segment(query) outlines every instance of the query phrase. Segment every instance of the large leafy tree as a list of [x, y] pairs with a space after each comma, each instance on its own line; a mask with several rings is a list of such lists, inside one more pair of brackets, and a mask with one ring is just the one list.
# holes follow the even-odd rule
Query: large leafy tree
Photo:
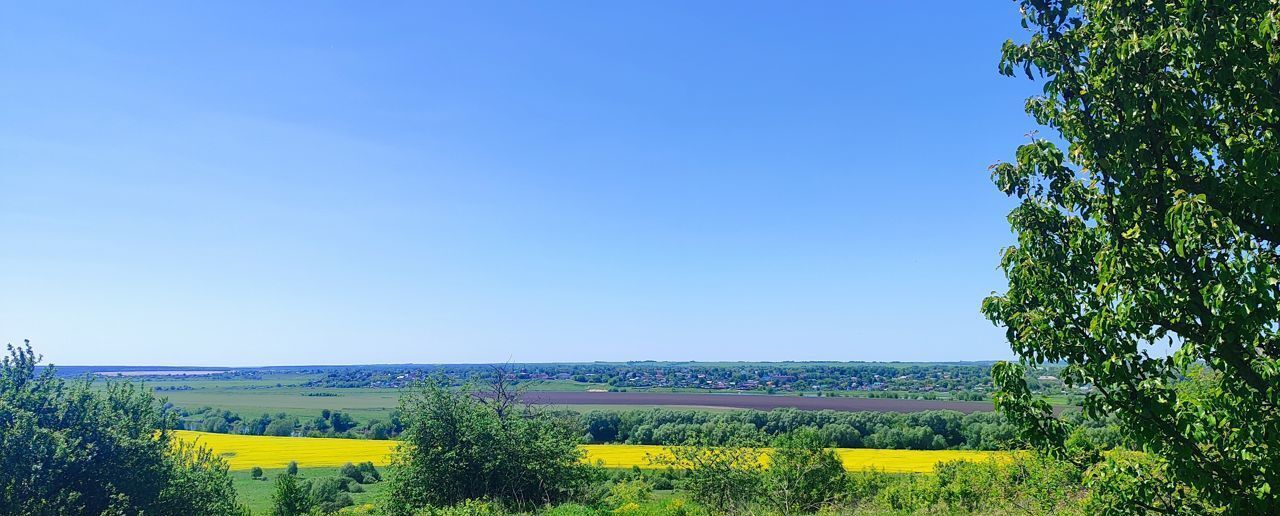
[[21, 347], [8, 346], [9, 354], [0, 361], [0, 515], [131, 514], [242, 514], [225, 461], [202, 447], [174, 441], [168, 430], [173, 424], [172, 414], [163, 414], [159, 403], [150, 393], [135, 385], [117, 383], [99, 391], [87, 380], [67, 382], [55, 376], [53, 367], [37, 370], [38, 357], [28, 344]]
[[1069, 430], [1026, 386], [1023, 366], [1064, 362], [1063, 381], [1089, 389], [1083, 412], [1094, 419], [1109, 413], [1146, 454], [1124, 463], [1113, 457], [1093, 469], [1095, 482], [1132, 483], [1125, 490], [1098, 490], [1129, 498], [1112, 502], [1157, 512], [1277, 513], [1280, 506], [1280, 254], [1280, 4], [1270, 0], [1020, 0], [1028, 41], [1004, 44], [1000, 72], [1041, 80], [1044, 94], [1027, 100], [1027, 112], [1060, 136], [1052, 140], [1035, 138], [1018, 148], [1015, 162], [993, 165], [993, 179], [1003, 191], [1021, 201], [1008, 218], [1018, 240], [1001, 259], [1010, 287], [984, 301], [983, 312], [1007, 330], [1007, 337], [1022, 362], [994, 367], [998, 406], [1019, 421], [1037, 443], [1059, 450]]

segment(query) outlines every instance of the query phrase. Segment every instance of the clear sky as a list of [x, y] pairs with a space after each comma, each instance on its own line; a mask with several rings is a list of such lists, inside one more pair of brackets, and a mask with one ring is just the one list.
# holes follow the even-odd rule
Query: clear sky
[[990, 184], [986, 166], [1011, 155], [1035, 124], [1021, 109], [1036, 84], [996, 74], [1000, 43], [1023, 36], [1014, 2], [723, 2], [554, 2], [169, 2], [6, 4], [0, 16], [0, 342], [28, 339], [53, 363], [187, 365], [626, 360], [972, 360], [1010, 357], [1003, 335], [977, 312], [983, 296], [1004, 288], [997, 252], [1013, 240], [1003, 217], [1012, 205]]

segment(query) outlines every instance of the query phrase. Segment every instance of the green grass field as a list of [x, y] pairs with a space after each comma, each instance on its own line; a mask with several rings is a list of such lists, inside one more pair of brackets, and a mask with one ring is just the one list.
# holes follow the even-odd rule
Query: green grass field
[[[261, 379], [220, 379], [196, 377], [130, 379], [142, 382], [149, 388], [162, 388], [155, 393], [176, 406], [192, 410], [207, 407], [235, 412], [246, 418], [252, 418], [264, 413], [281, 413], [300, 418], [315, 418], [324, 409], [348, 413], [360, 424], [372, 419], [386, 420], [397, 406], [400, 390], [383, 388], [314, 388], [300, 386], [318, 376], [296, 373], [265, 374]], [[593, 389], [608, 389], [607, 385], [566, 380], [545, 380], [521, 383], [521, 387], [530, 391], [585, 391]], [[659, 408], [659, 405], [645, 406], [602, 405], [556, 405], [552, 409], [585, 412], [593, 410], [621, 411]], [[629, 389], [634, 392], [684, 392], [705, 394], [713, 393], [703, 389], [671, 388]], [[663, 408], [721, 411], [738, 409], [696, 406], [667, 406]], [[866, 391], [836, 392], [838, 396], [867, 397]], [[1066, 405], [1066, 397], [1056, 396], [1049, 401], [1056, 405]], [[95, 383], [100, 388], [118, 379], [113, 378]], [[777, 394], [815, 396], [815, 392]], [[167, 390], [176, 387], [189, 389]], [[317, 396], [307, 394], [325, 394]]]
[[[253, 514], [270, 514], [275, 476], [284, 473], [285, 469], [264, 469], [266, 480], [253, 480], [250, 471], [233, 471], [232, 475], [239, 502], [249, 508]], [[361, 485], [366, 492], [350, 494], [356, 505], [373, 502], [376, 498], [386, 491], [388, 484], [385, 480], [385, 470], [383, 482]], [[298, 478], [311, 479], [338, 475], [338, 468], [299, 468]]]
[[[362, 422], [372, 418], [387, 419], [390, 412], [398, 406], [399, 391], [394, 389], [353, 388], [348, 389], [328, 388], [308, 388], [292, 386], [261, 388], [250, 388], [234, 386], [207, 386], [191, 381], [192, 390], [162, 391], [157, 394], [177, 406], [193, 409], [206, 406], [233, 411], [245, 417], [254, 417], [263, 413], [274, 414], [280, 412], [299, 417], [317, 417], [322, 409], [338, 410], [349, 414], [358, 421]], [[315, 393], [333, 394], [328, 396], [307, 396]]]
[[[248, 419], [264, 413], [274, 414], [282, 412], [290, 416], [302, 418], [314, 418], [324, 409], [340, 411], [348, 414], [361, 423], [373, 419], [388, 420], [391, 411], [398, 407], [399, 389], [375, 388], [316, 388], [299, 386], [310, 378], [295, 375], [290, 377], [254, 380], [225, 380], [194, 378], [147, 380], [143, 383], [149, 388], [191, 387], [189, 390], [162, 390], [155, 393], [175, 406], [192, 410], [204, 407], [233, 411]], [[690, 406], [556, 405], [547, 408], [583, 412], [598, 410], [640, 410], [656, 408], [684, 409], [714, 411], [741, 410], [731, 408]], [[584, 391], [603, 386], [596, 384], [552, 380], [525, 384], [530, 391]], [[326, 394], [322, 396], [307, 395], [318, 393]], [[108, 382], [99, 382], [100, 387]]]

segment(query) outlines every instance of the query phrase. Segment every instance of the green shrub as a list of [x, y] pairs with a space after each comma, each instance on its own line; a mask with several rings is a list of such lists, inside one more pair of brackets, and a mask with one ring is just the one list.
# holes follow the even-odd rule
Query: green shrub
[[637, 479], [614, 483], [609, 489], [609, 493], [605, 498], [605, 504], [609, 507], [616, 509], [624, 506], [628, 504], [641, 504], [650, 500], [652, 493], [652, 486], [643, 480]]
[[453, 506], [441, 508], [428, 506], [420, 509], [413, 514], [416, 516], [506, 516], [508, 513], [502, 509], [499, 505], [489, 502], [477, 500], [465, 500]]
[[331, 513], [353, 504], [351, 497], [347, 494], [344, 479], [335, 477], [323, 477], [311, 482], [309, 497], [312, 505], [316, 509], [324, 513]]
[[736, 438], [727, 445], [716, 446], [708, 443], [716, 442], [706, 438], [696, 438], [685, 445], [667, 448], [668, 454], [655, 459], [654, 463], [687, 472], [683, 486], [696, 501], [717, 513], [738, 513], [747, 511], [756, 501], [761, 492], [762, 468], [760, 463], [761, 453], [758, 442]]
[[452, 506], [468, 500], [487, 499], [523, 510], [567, 501], [587, 489], [595, 468], [581, 462], [582, 451], [577, 448], [577, 435], [572, 422], [552, 415], [537, 413], [510, 399], [484, 398], [471, 392], [457, 391], [437, 381], [426, 382], [401, 397], [401, 414], [406, 426], [393, 462], [396, 473], [391, 479], [388, 509], [394, 516], [429, 506]]
[[854, 503], [867, 502], [874, 500], [880, 491], [892, 481], [892, 477], [888, 474], [877, 470], [865, 470], [863, 471], [846, 473], [847, 480], [845, 493], [849, 501]]
[[204, 448], [175, 440], [168, 430], [179, 424], [173, 412], [165, 412], [150, 391], [126, 382], [112, 382], [104, 388], [95, 388], [89, 378], [69, 382], [57, 377], [52, 366], [37, 372], [38, 359], [28, 342], [24, 347], [8, 346], [8, 354], [0, 362], [0, 514], [238, 514], [243, 510], [236, 505], [235, 492], [225, 461]]
[[358, 468], [363, 476], [364, 482], [362, 483], [378, 482], [382, 480], [382, 476], [375, 466], [370, 460], [359, 464]]
[[897, 479], [884, 486], [876, 495], [876, 502], [880, 507], [895, 511], [911, 513], [920, 512], [932, 507], [938, 500], [939, 494], [935, 480], [931, 475], [910, 474]]
[[610, 514], [610, 511], [602, 511], [588, 506], [571, 503], [554, 506], [541, 512], [541, 516], [593, 516]]
[[340, 475], [351, 479], [358, 483], [364, 483], [364, 474], [359, 468], [350, 462], [348, 462], [340, 467], [339, 473]]
[[940, 463], [935, 466], [935, 475], [941, 501], [950, 509], [967, 512], [975, 512], [981, 510], [988, 510], [1002, 504], [1001, 491], [1000, 466], [993, 461], [979, 463], [964, 461], [949, 461]]
[[302, 481], [292, 474], [277, 475], [272, 498], [274, 516], [299, 516], [307, 514], [311, 511], [312, 507], [311, 499], [309, 495], [310, 487], [309, 482]]
[[786, 514], [815, 511], [824, 505], [831, 503], [840, 495], [845, 483], [845, 473], [841, 459], [826, 447], [830, 444], [815, 428], [804, 428], [781, 436], [775, 440], [769, 467], [765, 472], [764, 484], [767, 504]]

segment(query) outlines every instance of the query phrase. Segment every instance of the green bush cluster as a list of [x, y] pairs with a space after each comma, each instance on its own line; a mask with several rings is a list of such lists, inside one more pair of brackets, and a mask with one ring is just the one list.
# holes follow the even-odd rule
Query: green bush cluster
[[174, 424], [173, 414], [167, 413], [149, 391], [127, 383], [112, 383], [103, 390], [93, 388], [91, 379], [65, 381], [55, 376], [52, 366], [37, 372], [38, 359], [28, 342], [22, 347], [8, 346], [8, 354], [0, 363], [0, 514], [242, 514], [225, 461], [201, 447], [175, 441], [167, 430]]

